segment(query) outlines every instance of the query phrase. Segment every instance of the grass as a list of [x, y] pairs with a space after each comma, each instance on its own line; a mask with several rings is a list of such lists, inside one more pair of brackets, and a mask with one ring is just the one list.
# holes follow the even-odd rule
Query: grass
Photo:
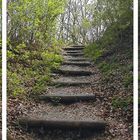
[[123, 109], [127, 108], [130, 104], [133, 104], [133, 98], [131, 97], [127, 97], [125, 100], [123, 97], [123, 99], [120, 97], [114, 97], [112, 100], [112, 106], [115, 108], [125, 108]]
[[123, 83], [126, 88], [130, 86], [131, 84], [132, 86], [133, 80], [133, 74], [127, 74], [124, 76]]

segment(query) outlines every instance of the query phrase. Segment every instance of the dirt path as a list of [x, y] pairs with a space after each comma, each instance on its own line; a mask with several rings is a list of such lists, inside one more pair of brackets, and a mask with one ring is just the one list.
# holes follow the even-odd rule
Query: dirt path
[[80, 46], [74, 46], [69, 48], [66, 48], [63, 54], [64, 56], [64, 63], [56, 73], [58, 74], [54, 76], [52, 83], [48, 88], [48, 91], [42, 95], [38, 97], [39, 101], [38, 105], [31, 108], [19, 119], [19, 123], [22, 128], [28, 133], [32, 134], [32, 138], [27, 138], [25, 139], [44, 140], [103, 140], [121, 140], [119, 139], [127, 140], [132, 139], [129, 128], [123, 121], [122, 118], [116, 119], [112, 116], [106, 115], [104, 109], [104, 103], [106, 99], [103, 92], [101, 91], [102, 86], [100, 82], [101, 77], [100, 73], [96, 67], [89, 61], [85, 59], [82, 52], [84, 47]]

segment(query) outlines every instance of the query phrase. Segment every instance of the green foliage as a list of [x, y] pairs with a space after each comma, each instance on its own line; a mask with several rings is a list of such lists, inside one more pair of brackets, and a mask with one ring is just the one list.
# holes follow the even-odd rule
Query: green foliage
[[115, 64], [110, 64], [105, 62], [104, 60], [103, 62], [102, 62], [98, 65], [99, 69], [101, 69], [102, 72], [106, 74], [107, 74], [112, 70], [118, 68], [118, 65], [114, 63]]
[[132, 7], [133, 3], [132, 0], [123, 0], [125, 1], [117, 0], [100, 0], [95, 2], [92, 6], [94, 6], [93, 10], [94, 14], [94, 18], [92, 22], [92, 26], [97, 29], [96, 30], [96, 35], [94, 41], [94, 42], [89, 45], [86, 46], [85, 51], [85, 55], [91, 59], [95, 62], [102, 73], [106, 82], [110, 81], [115, 77], [119, 77], [120, 82], [127, 88], [131, 86], [132, 89], [133, 78], [132, 71], [132, 63], [131, 61], [133, 56], [131, 55], [133, 54], [132, 49], [132, 36], [133, 14]]
[[8, 87], [7, 91], [13, 94], [13, 96], [17, 96], [16, 95], [25, 93], [25, 91], [23, 87], [22, 86], [22, 78], [21, 77], [19, 78], [20, 75], [16, 73], [8, 72]]
[[98, 0], [100, 1], [96, 1], [94, 5], [94, 9], [95, 17], [93, 22], [94, 26], [100, 27], [102, 25], [106, 25], [104, 26], [109, 27], [113, 23], [117, 22], [121, 22], [121, 24], [118, 24], [119, 27], [124, 28], [129, 25], [132, 24], [133, 20], [132, 17], [133, 13], [132, 11], [133, 1], [131, 0], [123, 0], [125, 1], [119, 0]]
[[87, 29], [91, 27], [91, 23], [88, 19], [84, 18], [82, 22], [82, 27], [85, 29]]
[[130, 87], [128, 86], [132, 85], [133, 81], [133, 74], [131, 73], [132, 74], [128, 74], [124, 76], [123, 82], [125, 87]]
[[97, 59], [103, 54], [103, 50], [101, 50], [99, 49], [99, 45], [98, 45], [94, 43], [95, 44], [91, 44], [86, 47], [84, 51], [86, 56], [91, 58], [91, 59], [95, 61]]
[[55, 69], [59, 67], [59, 65], [62, 61], [62, 56], [59, 55], [51, 52], [46, 51], [42, 53], [42, 57], [44, 64], [45, 64], [52, 69]]
[[37, 94], [40, 93], [40, 94], [46, 91], [46, 89], [47, 85], [50, 80], [50, 79], [49, 75], [44, 75], [46, 76], [40, 75], [39, 74], [37, 79], [36, 77], [36, 82], [34, 84], [32, 88], [32, 92], [33, 94]]
[[44, 45], [47, 43], [51, 44], [52, 42], [53, 44], [53, 39], [55, 35], [56, 31], [55, 29], [56, 21], [57, 16], [62, 13], [64, 8], [65, 2], [65, 0], [58, 0], [60, 1], [52, 0], [22, 0], [20, 1], [13, 1], [8, 3], [8, 11], [10, 20], [8, 28], [8, 36], [10, 43], [17, 43], [23, 41], [26, 43], [38, 42], [43, 44]]
[[[57, 69], [62, 61], [62, 56], [59, 55], [54, 52], [44, 51], [45, 52], [27, 51], [24, 53], [20, 59], [18, 59], [19, 57], [11, 55], [11, 53], [8, 53], [9, 57], [10, 55], [8, 66], [8, 92], [11, 96], [11, 94], [15, 95], [13, 96], [25, 93], [35, 94], [44, 92], [46, 90], [47, 86], [47, 85], [50, 81], [50, 73], [53, 69]], [[10, 74], [13, 72], [14, 72], [14, 74]]]
[[63, 13], [66, 0], [21, 0], [19, 1], [9, 1], [8, 6], [8, 13], [9, 17], [8, 28], [8, 39], [7, 43], [8, 47], [7, 53], [8, 59], [8, 95], [12, 95], [17, 96], [25, 93], [28, 94], [37, 94], [41, 93], [45, 91], [47, 87], [47, 85], [50, 81], [50, 74], [53, 69], [57, 69], [62, 61], [62, 57], [60, 55], [61, 47], [64, 45], [62, 41], [56, 39], [56, 24], [58, 16]]
[[112, 106], [115, 108], [126, 108], [131, 104], [133, 104], [133, 97], [126, 97], [126, 99], [122, 98], [124, 99], [118, 97], [114, 97], [112, 100]]

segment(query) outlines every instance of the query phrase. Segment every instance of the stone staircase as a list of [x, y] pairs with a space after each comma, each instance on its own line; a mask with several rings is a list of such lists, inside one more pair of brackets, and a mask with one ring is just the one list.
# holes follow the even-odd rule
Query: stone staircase
[[[23, 127], [27, 127], [30, 129], [38, 129], [38, 130], [43, 128], [44, 130], [53, 129], [63, 129], [68, 131], [73, 129], [80, 130], [89, 130], [91, 129], [95, 131], [93, 132], [101, 131], [105, 130], [105, 128], [107, 124], [104, 120], [94, 114], [94, 106], [91, 104], [89, 105], [85, 103], [93, 102], [92, 103], [96, 102], [97, 97], [92, 93], [81, 92], [77, 92], [77, 89], [85, 88], [93, 84], [95, 84], [89, 79], [94, 76], [94, 73], [88, 70], [88, 67], [92, 65], [91, 64], [84, 56], [83, 52], [84, 46], [73, 46], [65, 48], [64, 47], [64, 52], [63, 54], [65, 59], [62, 65], [58, 71], [56, 71], [57, 75], [59, 75], [59, 77], [54, 78], [50, 87], [54, 90], [49, 93], [42, 95], [38, 96], [38, 100], [41, 102], [43, 101], [44, 105], [43, 105], [37, 109], [29, 111], [29, 113], [25, 116], [21, 118], [20, 118], [18, 123]], [[90, 110], [86, 109], [88, 106], [92, 106]], [[56, 103], [58, 104], [54, 106], [52, 103]], [[78, 103], [82, 104], [78, 106]]]

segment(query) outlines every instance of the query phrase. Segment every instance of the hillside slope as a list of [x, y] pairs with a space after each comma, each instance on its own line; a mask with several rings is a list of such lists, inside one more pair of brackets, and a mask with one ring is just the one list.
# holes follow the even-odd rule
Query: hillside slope
[[108, 102], [111, 102], [111, 107], [109, 105], [106, 106], [110, 108], [113, 108], [118, 117], [119, 117], [123, 116], [127, 122], [131, 122], [132, 120], [132, 116], [133, 110], [132, 112], [133, 92], [133, 39], [132, 26], [128, 26], [128, 27], [122, 30], [116, 30], [119, 31], [114, 34], [113, 33], [113, 32], [112, 26], [108, 28], [101, 39], [93, 43], [86, 47], [85, 51], [85, 55], [94, 61], [97, 67], [98, 67], [102, 74], [102, 82], [104, 91], [106, 91], [105, 94], [108, 94]]

